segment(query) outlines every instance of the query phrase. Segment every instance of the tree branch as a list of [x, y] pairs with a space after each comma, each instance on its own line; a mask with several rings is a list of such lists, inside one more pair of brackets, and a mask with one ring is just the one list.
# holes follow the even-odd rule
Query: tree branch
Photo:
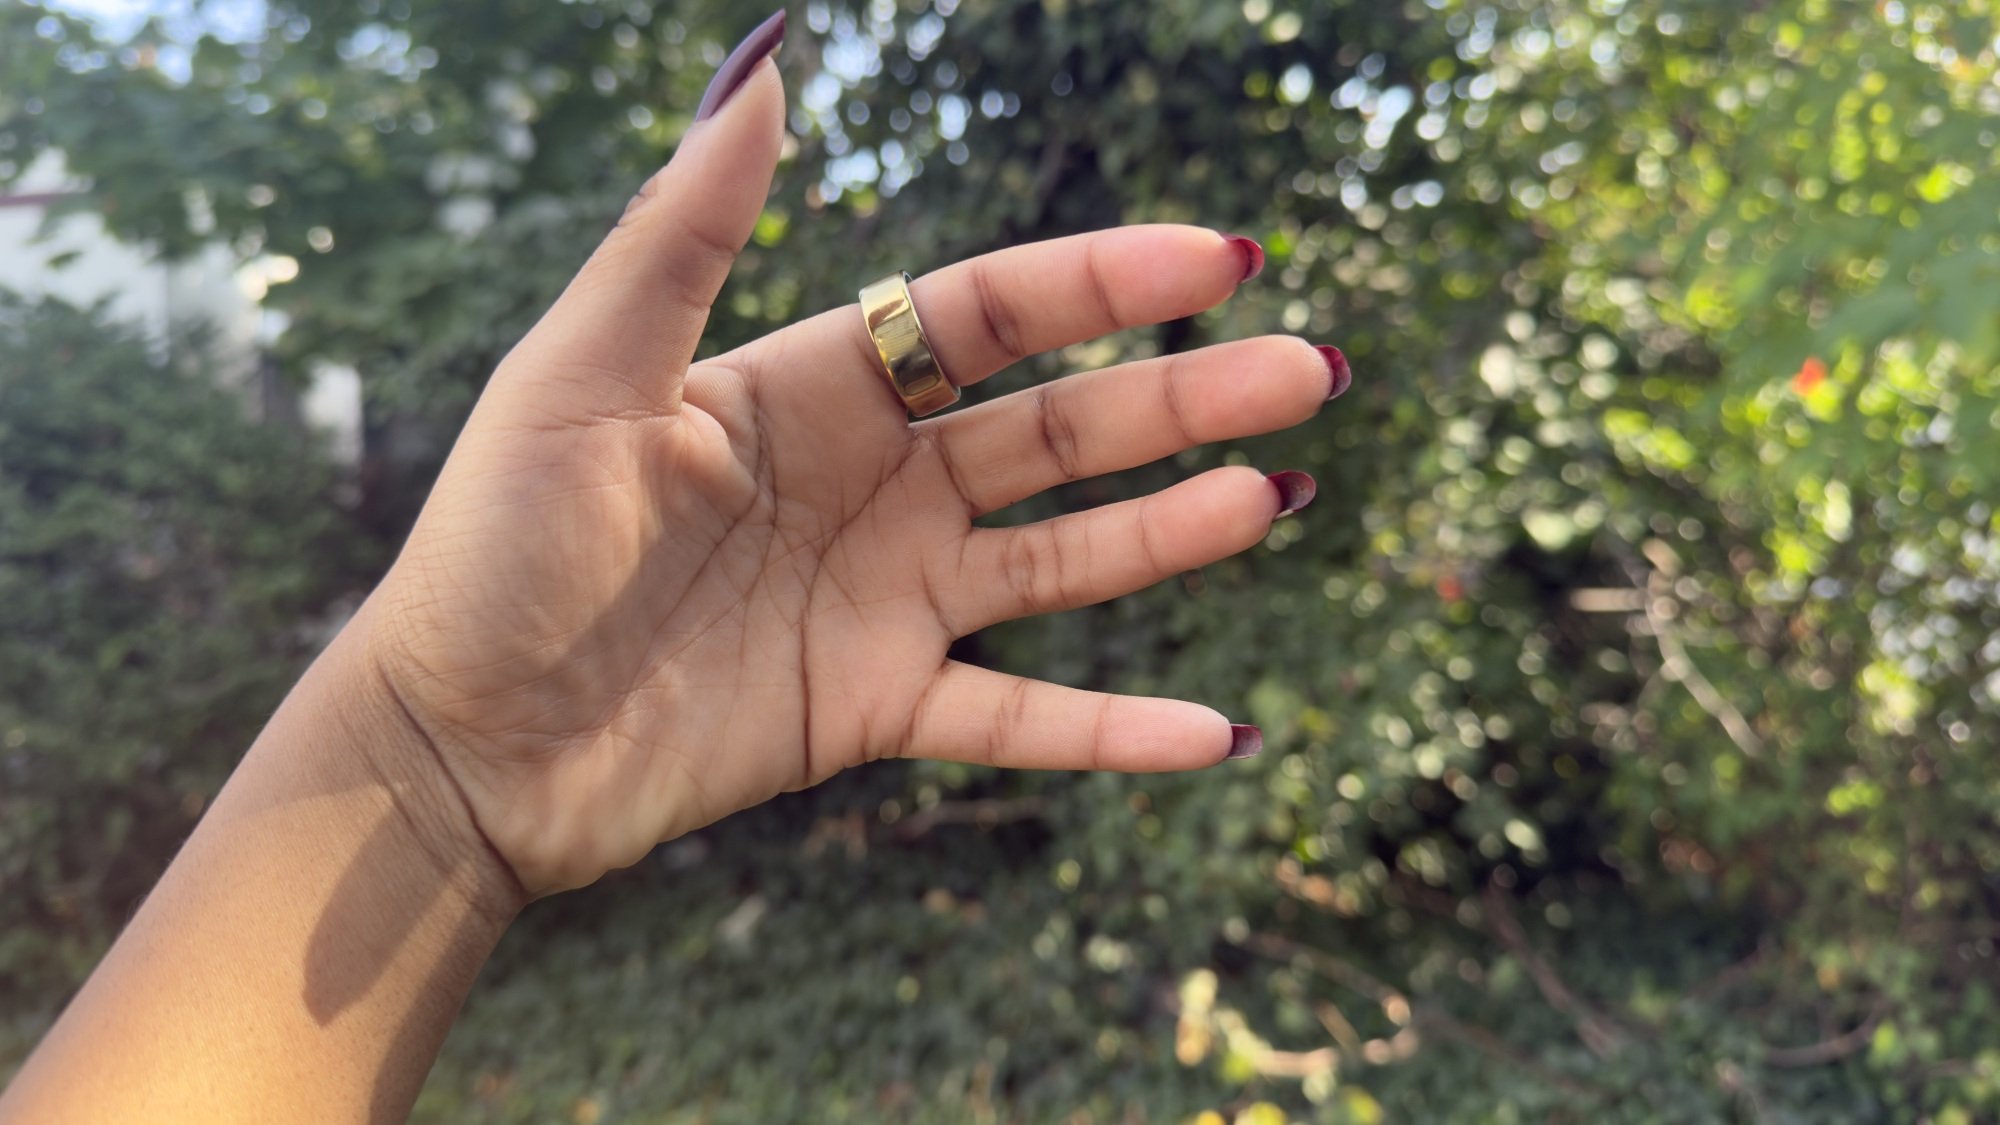
[[1886, 1014], [1887, 1003], [1879, 1000], [1865, 1019], [1853, 1029], [1839, 1035], [1811, 1044], [1795, 1047], [1767, 1047], [1761, 1061], [1768, 1066], [1782, 1068], [1803, 1068], [1834, 1062], [1856, 1053], [1869, 1043]]
[[1500, 888], [1489, 882], [1482, 897], [1490, 928], [1498, 940], [1522, 963], [1544, 998], [1552, 1008], [1571, 1019], [1583, 1044], [1601, 1059], [1610, 1059], [1630, 1042], [1630, 1033], [1576, 995], [1532, 945]]
[[960, 801], [943, 801], [923, 809], [896, 823], [894, 830], [895, 837], [902, 841], [914, 840], [946, 824], [972, 824], [984, 830], [1005, 823], [1038, 818], [1046, 811], [1046, 801], [1038, 796], [1007, 799], [984, 799]]
[[1393, 1036], [1361, 1043], [1360, 1056], [1369, 1063], [1380, 1065], [1410, 1057], [1418, 1045], [1416, 1031], [1432, 1030], [1574, 1096], [1597, 1098], [1607, 1095], [1604, 1090], [1553, 1069], [1512, 1047], [1500, 1036], [1487, 1029], [1462, 1021], [1433, 1003], [1413, 1001], [1399, 989], [1342, 958], [1273, 933], [1255, 933], [1244, 943], [1247, 949], [1273, 959], [1299, 961], [1329, 979], [1371, 999], [1381, 1007], [1385, 1017], [1401, 1029]]
[[1704, 1003], [1731, 990], [1761, 967], [1772, 953], [1772, 943], [1767, 937], [1747, 956], [1724, 967], [1707, 978], [1691, 986], [1678, 1002], [1683, 1006]]
[[1646, 572], [1627, 556], [1621, 560], [1635, 583], [1643, 583], [1645, 593], [1641, 599], [1648, 628], [1654, 639], [1662, 660], [1661, 676], [1684, 686], [1700, 708], [1715, 719], [1729, 738], [1746, 757], [1757, 758], [1763, 755], [1763, 743], [1741, 711], [1709, 681], [1692, 659], [1678, 636], [1664, 607], [1674, 603], [1667, 573], [1659, 565]]

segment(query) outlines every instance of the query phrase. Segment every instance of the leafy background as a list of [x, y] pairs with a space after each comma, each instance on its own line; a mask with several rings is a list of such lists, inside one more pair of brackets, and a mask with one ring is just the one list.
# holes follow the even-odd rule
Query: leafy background
[[[795, 10], [781, 61], [794, 107], [779, 184], [711, 327], [716, 350], [850, 297], [854, 279], [1120, 221], [1191, 221], [1260, 238], [1271, 265], [1225, 309], [1027, 363], [981, 397], [1075, 368], [1274, 330], [1342, 346], [1355, 388], [1310, 426], [1057, 491], [1008, 515], [1027, 520], [1132, 494], [1229, 459], [1313, 471], [1321, 499], [1250, 554], [1113, 604], [973, 637], [973, 657], [1068, 683], [1194, 697], [1264, 724], [1269, 748], [1256, 760], [1189, 777], [1010, 775], [921, 763], [869, 768], [679, 840], [596, 888], [539, 903], [500, 947], [417, 1106], [419, 1121], [1959, 1121], [2000, 1118], [1996, 721], [2000, 353], [1997, 20], [1988, 0], [1449, 0], [1339, 4], [1278, 0], [815, 0]], [[249, 421], [187, 346], [151, 349], [90, 311], [16, 301], [0, 307], [0, 1074], [24, 1056], [303, 662], [391, 556], [478, 386], [685, 128], [714, 63], [764, 13], [711, 1], [178, 2], [117, 30], [23, 4], [0, 11], [0, 179], [56, 146], [94, 186], [78, 204], [170, 255], [216, 241], [299, 264], [266, 301], [289, 320], [268, 362], [281, 378], [344, 361], [365, 377], [369, 456], [343, 472], [282, 424]]]

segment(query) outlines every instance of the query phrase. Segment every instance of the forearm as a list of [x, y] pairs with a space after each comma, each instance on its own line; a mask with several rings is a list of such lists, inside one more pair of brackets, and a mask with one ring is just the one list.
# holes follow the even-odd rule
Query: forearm
[[124, 934], [0, 1101], [0, 1118], [27, 1120], [400, 1120], [406, 1113], [475, 975], [523, 899], [517, 883], [480, 839], [425, 745], [362, 656], [356, 624], [319, 659], [274, 717]]

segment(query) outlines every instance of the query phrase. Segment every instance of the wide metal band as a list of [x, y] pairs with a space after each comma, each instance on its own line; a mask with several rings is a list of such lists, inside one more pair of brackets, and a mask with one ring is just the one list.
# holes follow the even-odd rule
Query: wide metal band
[[909, 274], [900, 271], [861, 288], [859, 301], [868, 331], [875, 344], [888, 380], [913, 416], [922, 417], [956, 404], [961, 394], [941, 369], [916, 313], [908, 288]]

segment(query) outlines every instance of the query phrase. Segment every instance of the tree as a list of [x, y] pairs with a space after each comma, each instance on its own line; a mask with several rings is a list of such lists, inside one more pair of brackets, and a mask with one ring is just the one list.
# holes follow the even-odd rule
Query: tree
[[[1254, 554], [1114, 605], [977, 637], [976, 656], [1078, 684], [1191, 695], [1264, 724], [1272, 747], [1253, 766], [1194, 778], [994, 777], [946, 765], [866, 772], [670, 846], [629, 885], [552, 904], [504, 952], [419, 1114], [645, 1113], [840, 1120], [1167, 1116], [1206, 1106], [1327, 1120], [1779, 1116], [1967, 1120], [1994, 1113], [1991, 779], [1995, 462], [1976, 437], [1995, 412], [1993, 112], [1994, 16], [1984, 4], [1562, 0], [1345, 5], [946, 1], [808, 5], [784, 54], [798, 145], [714, 326], [716, 347], [848, 298], [859, 279], [1119, 220], [1198, 220], [1263, 239], [1267, 273], [1220, 313], [1086, 347], [994, 382], [1000, 392], [1069, 367], [1277, 329], [1340, 343], [1355, 364], [1356, 388], [1313, 427], [1066, 489], [1009, 515], [1026, 519], [1151, 487], [1224, 457], [1315, 472], [1322, 499]], [[302, 263], [273, 299], [292, 316], [283, 362], [338, 356], [365, 372], [376, 417], [433, 437], [373, 491], [373, 531], [392, 542], [455, 412], [685, 125], [710, 62], [761, 13], [637, 4], [360, 6], [274, 5], [261, 35], [188, 47], [156, 25], [156, 60], [186, 50], [187, 81], [129, 65], [58, 19], [48, 39], [0, 37], [37, 100], [0, 111], [0, 154], [65, 147], [126, 231], [176, 248], [213, 232]], [[700, 1013], [700, 1033], [659, 1028], [657, 1010]]]
[[216, 384], [194, 343], [176, 349], [190, 361], [184, 366], [99, 311], [9, 298], [0, 303], [0, 685], [0, 894], [10, 905], [0, 948], [0, 983], [25, 999], [45, 1003], [95, 959], [313, 651], [364, 550], [333, 499], [334, 477], [327, 459], [302, 435], [250, 420], [241, 397]]

